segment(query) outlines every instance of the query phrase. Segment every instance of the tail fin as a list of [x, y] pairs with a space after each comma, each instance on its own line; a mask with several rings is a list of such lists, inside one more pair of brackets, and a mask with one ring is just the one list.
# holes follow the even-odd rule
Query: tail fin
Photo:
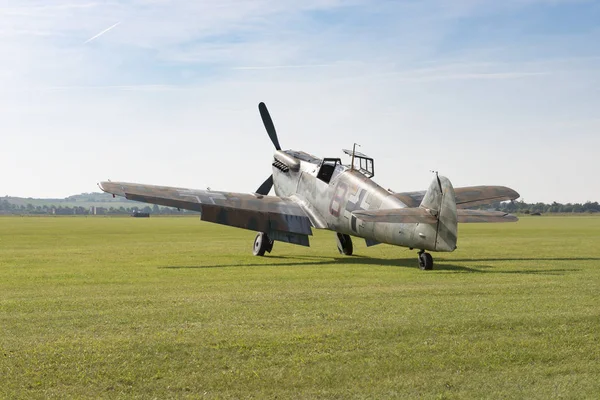
[[437, 175], [430, 185], [420, 205], [421, 208], [428, 209], [431, 214], [437, 216], [437, 222], [429, 225], [421, 224], [416, 228], [418, 234], [422, 237], [435, 236], [434, 247], [434, 251], [446, 251], [450, 252], [456, 249], [457, 235], [457, 210], [454, 189], [449, 179], [445, 177]]

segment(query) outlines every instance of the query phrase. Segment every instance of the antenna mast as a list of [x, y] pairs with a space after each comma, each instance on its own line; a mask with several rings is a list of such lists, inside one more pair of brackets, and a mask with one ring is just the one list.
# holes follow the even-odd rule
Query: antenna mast
[[354, 170], [355, 152], [356, 145], [360, 147], [360, 145], [356, 143], [354, 143], [353, 146], [351, 161], [351, 170]]

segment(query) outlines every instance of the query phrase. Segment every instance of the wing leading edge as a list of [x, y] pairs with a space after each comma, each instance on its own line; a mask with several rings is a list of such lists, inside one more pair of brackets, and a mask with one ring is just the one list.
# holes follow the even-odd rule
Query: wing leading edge
[[274, 196], [267, 196], [227, 192], [210, 191], [120, 182], [101, 182], [98, 187], [105, 192], [132, 200], [200, 212], [201, 220], [255, 231], [267, 233], [271, 239], [302, 245], [309, 246], [308, 235], [312, 235], [311, 222], [304, 210], [295, 202]]

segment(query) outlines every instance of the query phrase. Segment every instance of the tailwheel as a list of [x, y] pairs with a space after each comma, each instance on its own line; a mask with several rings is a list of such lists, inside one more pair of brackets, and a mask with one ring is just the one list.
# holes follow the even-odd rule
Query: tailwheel
[[336, 235], [337, 243], [337, 247], [340, 254], [347, 255], [349, 256], [353, 254], [353, 246], [352, 241], [350, 236], [346, 234], [337, 233]]
[[265, 252], [271, 252], [273, 247], [274, 242], [270, 239], [266, 233], [262, 232], [258, 232], [255, 238], [253, 248], [253, 255], [258, 256], [264, 256]]
[[433, 259], [431, 255], [432, 254], [427, 253], [423, 250], [422, 250], [418, 253], [418, 257], [419, 267], [422, 270], [432, 270], [433, 268]]

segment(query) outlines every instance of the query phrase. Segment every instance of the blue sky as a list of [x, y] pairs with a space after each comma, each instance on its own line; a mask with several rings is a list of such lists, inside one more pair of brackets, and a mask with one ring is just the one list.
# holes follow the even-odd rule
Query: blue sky
[[437, 1], [237, 0], [209, 1], [147, 0], [118, 1], [0, 0], [0, 138], [0, 195], [58, 197], [97, 190], [96, 182], [105, 179], [244, 192], [253, 192], [270, 172], [272, 149], [256, 107], [260, 100], [268, 104], [284, 148], [301, 149], [322, 157], [342, 156], [341, 149], [360, 142], [362, 151], [376, 159], [376, 182], [395, 191], [425, 189], [431, 179], [430, 170], [439, 170], [457, 186], [499, 184], [514, 187], [526, 201], [584, 202], [600, 200], [598, 150], [600, 146], [600, 1], [523, 0], [491, 1], [475, 0]]

